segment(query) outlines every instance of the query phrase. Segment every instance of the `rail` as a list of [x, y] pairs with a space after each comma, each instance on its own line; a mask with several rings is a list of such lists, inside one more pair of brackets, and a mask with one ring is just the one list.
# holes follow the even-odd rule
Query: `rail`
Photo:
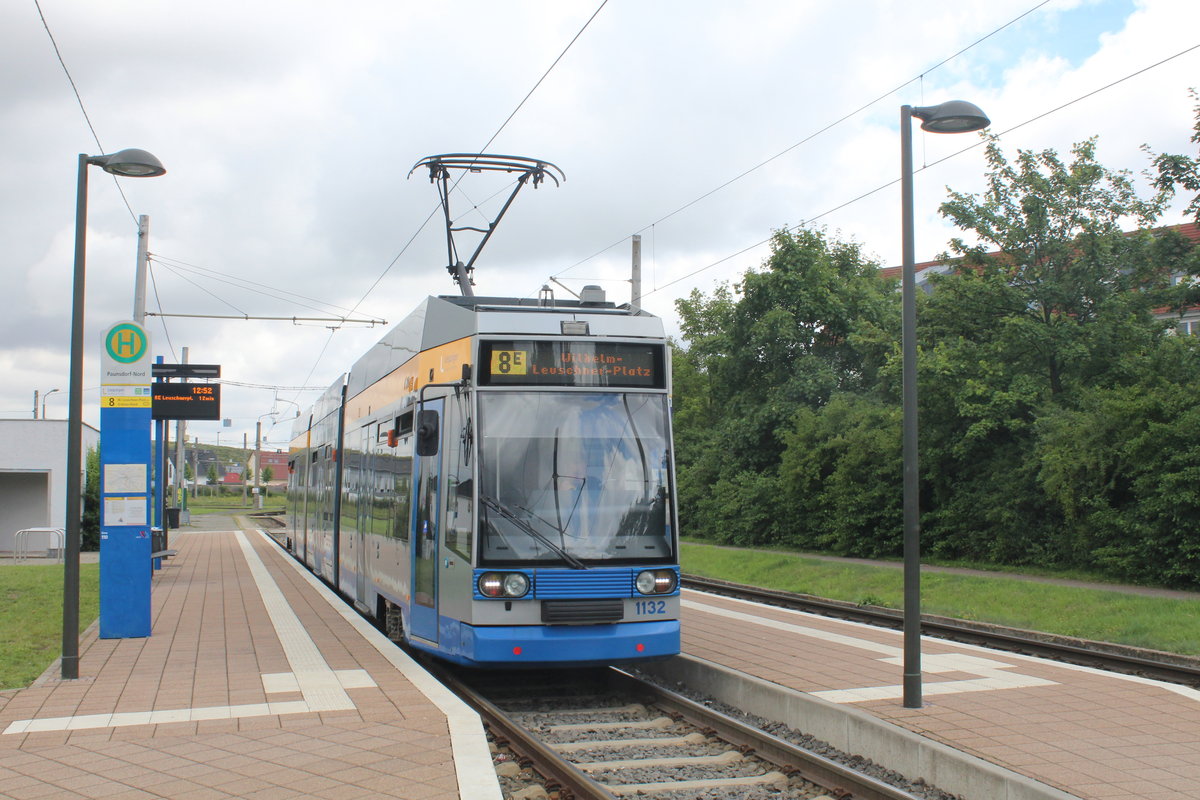
[[[619, 715], [644, 703], [650, 717], [661, 712], [697, 731], [684, 739], [698, 738], [727, 746], [730, 756], [664, 759], [654, 754], [643, 756], [647, 767], [673, 762], [706, 761], [711, 764], [738, 764], [744, 758], [758, 758], [779, 770], [759, 777], [768, 780], [801, 780], [827, 789], [829, 795], [864, 800], [915, 800], [915, 795], [746, 724], [705, 705], [619, 669], [611, 668], [604, 672], [606, 685], [621, 698], [611, 710]], [[597, 769], [638, 770], [637, 760], [594, 763], [572, 763], [571, 756], [579, 748], [611, 746], [622, 743], [593, 741], [568, 745], [547, 743], [489, 697], [490, 690], [475, 683], [486, 683], [489, 676], [463, 676], [454, 670], [422, 658], [424, 666], [480, 713], [493, 733], [547, 780], [546, 788], [572, 800], [604, 800], [624, 796], [677, 796], [680, 790], [690, 790], [689, 782], [670, 781], [642, 784], [600, 783], [585, 773]], [[570, 724], [556, 727], [604, 730], [638, 727], [639, 723], [621, 722]], [[748, 785], [754, 778], [708, 778], [704, 781], [709, 787]], [[561, 706], [561, 698], [554, 698], [555, 712], [537, 712], [566, 716], [597, 713], [594, 707], [585, 711]], [[538, 698], [550, 687], [534, 680], [527, 689], [531, 698]], [[672, 739], [630, 740], [628, 745], [644, 745], [647, 741], [676, 742]], [[581, 707], [587, 707], [592, 701], [586, 689], [582, 691]], [[511, 681], [501, 680], [508, 691], [514, 690]]]

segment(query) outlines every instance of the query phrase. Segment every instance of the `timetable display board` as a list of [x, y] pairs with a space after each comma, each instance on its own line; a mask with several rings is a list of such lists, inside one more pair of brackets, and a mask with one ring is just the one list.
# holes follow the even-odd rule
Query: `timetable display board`
[[154, 420], [220, 420], [220, 384], [172, 383], [153, 383], [152, 388], [152, 415]]
[[601, 341], [560, 341], [509, 340], [505, 341], [488, 341], [480, 343], [479, 381], [482, 386], [550, 386], [640, 388], [666, 388], [664, 345], [605, 342]]

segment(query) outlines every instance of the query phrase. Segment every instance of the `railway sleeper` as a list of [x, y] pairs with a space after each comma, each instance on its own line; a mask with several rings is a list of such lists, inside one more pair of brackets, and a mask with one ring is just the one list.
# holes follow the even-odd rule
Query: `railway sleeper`
[[620, 739], [547, 744], [551, 748], [562, 753], [567, 753], [581, 750], [596, 749], [617, 749], [629, 747], [661, 747], [677, 746], [681, 747], [702, 744], [707, 741], [707, 737], [699, 733], [692, 733], [685, 736], [675, 737], [632, 739]]
[[718, 755], [663, 758], [653, 759], [633, 759], [598, 762], [575, 762], [576, 767], [586, 772], [635, 768], [666, 768], [700, 766], [724, 766], [742, 762], [744, 760], [741, 754], [735, 751], [728, 751]]
[[780, 772], [770, 772], [763, 775], [737, 778], [698, 780], [694, 781], [671, 781], [637, 784], [606, 784], [605, 788], [611, 793], [618, 796], [633, 796], [640, 793], [647, 794], [674, 792], [702, 791], [717, 788], [728, 788], [773, 785], [782, 791], [787, 788], [788, 778]]
[[517, 711], [511, 712], [523, 721], [528, 720], [535, 721], [540, 718], [546, 718], [561, 717], [565, 715], [576, 716], [597, 716], [623, 714], [640, 715], [645, 715], [649, 713], [647, 707], [640, 703], [633, 703], [619, 706], [598, 707], [563, 710], [527, 711]]
[[667, 717], [659, 717], [651, 720], [641, 720], [606, 722], [579, 723], [561, 724], [547, 726], [544, 730], [549, 733], [556, 733], [576, 731], [597, 731], [631, 729], [642, 730], [663, 730], [671, 727], [677, 723]]

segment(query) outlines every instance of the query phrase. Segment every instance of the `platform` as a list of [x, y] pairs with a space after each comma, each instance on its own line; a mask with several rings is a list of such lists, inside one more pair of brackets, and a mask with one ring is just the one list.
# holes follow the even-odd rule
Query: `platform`
[[[898, 749], [916, 749], [918, 741], [930, 741], [1086, 800], [1176, 800], [1198, 796], [1200, 781], [1200, 692], [1186, 687], [928, 638], [923, 638], [924, 707], [906, 710], [902, 703], [902, 637], [898, 632], [686, 590], [683, 597], [683, 651], [692, 657], [738, 670], [844, 708], [852, 708], [920, 736], [896, 740]], [[849, 748], [854, 751], [856, 733], [849, 727]]]
[[80, 679], [61, 682], [53, 672], [25, 690], [0, 693], [0, 795], [17, 800], [54, 797], [211, 799], [230, 798], [410, 798], [414, 800], [500, 800], [500, 791], [479, 718], [259, 531], [177, 531], [171, 533], [171, 546], [179, 553], [154, 575], [152, 595], [153, 635], [143, 639], [98, 639], [95, 625], [80, 640]]

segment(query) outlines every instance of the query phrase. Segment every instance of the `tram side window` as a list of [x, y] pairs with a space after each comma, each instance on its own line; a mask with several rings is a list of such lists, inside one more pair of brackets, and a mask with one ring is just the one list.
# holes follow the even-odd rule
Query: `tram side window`
[[399, 540], [406, 543], [410, 541], [411, 523], [411, 497], [412, 493], [411, 472], [411, 459], [402, 459], [406, 472], [397, 471], [393, 478], [394, 490], [392, 494], [392, 521], [391, 534]]
[[398, 441], [395, 447], [386, 446], [383, 451], [383, 463], [387, 466], [379, 467], [389, 475], [384, 483], [388, 488], [390, 496], [389, 530], [388, 535], [405, 543], [409, 543], [411, 536], [412, 489], [413, 411], [408, 411], [396, 417], [394, 421], [394, 435]]
[[377, 449], [375, 462], [376, 482], [380, 489], [381, 514], [387, 521], [386, 536], [405, 542], [410, 541], [412, 478], [412, 437], [399, 440], [396, 447], [385, 445]]
[[473, 506], [472, 453], [474, 445], [474, 431], [467, 398], [463, 395], [456, 402], [448, 400], [446, 411], [447, 442], [445, 450], [447, 473], [447, 507], [449, 524], [446, 528], [446, 546], [465, 559], [470, 559], [473, 545]]
[[363, 515], [365, 519], [363, 529], [366, 534], [387, 536], [390, 526], [390, 504], [387, 499], [386, 476], [383, 471], [383, 459], [385, 455], [380, 443], [381, 439], [386, 445], [387, 429], [381, 423], [372, 423], [363, 430], [364, 469], [362, 487], [363, 496], [361, 501], [364, 507]]
[[395, 421], [395, 428], [397, 435], [402, 437], [411, 434], [413, 430], [414, 420], [414, 413], [410, 411], [397, 417]]

